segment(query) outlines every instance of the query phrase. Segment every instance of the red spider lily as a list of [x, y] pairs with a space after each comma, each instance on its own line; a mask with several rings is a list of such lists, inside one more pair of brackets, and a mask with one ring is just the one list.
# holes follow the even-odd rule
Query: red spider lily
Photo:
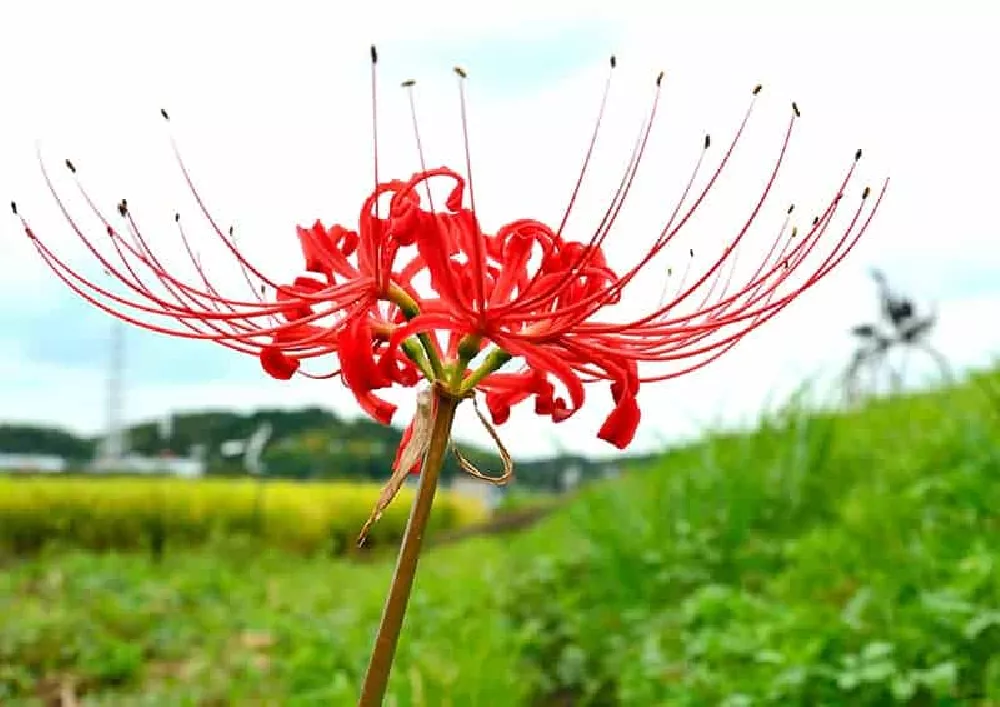
[[[693, 189], [711, 142], [706, 136], [700, 158], [670, 216], [644, 255], [620, 274], [608, 266], [603, 248], [633, 183], [651, 131], [659, 99], [662, 74], [656, 80], [656, 96], [629, 163], [601, 222], [585, 242], [568, 241], [562, 234], [582, 184], [598, 134], [604, 102], [577, 182], [558, 229], [528, 218], [509, 222], [492, 235], [482, 232], [473, 206], [462, 207], [466, 179], [450, 169], [421, 170], [395, 195], [390, 209], [391, 231], [414, 239], [432, 274], [438, 301], [395, 331], [389, 345], [396, 346], [416, 334], [447, 330], [453, 339], [463, 337], [455, 350], [461, 372], [472, 358], [483, 352], [486, 358], [459, 386], [459, 391], [483, 390], [495, 424], [506, 422], [512, 406], [533, 397], [536, 413], [560, 422], [582, 407], [587, 383], [609, 381], [614, 407], [597, 436], [621, 449], [633, 440], [641, 415], [636, 396], [641, 383], [667, 380], [699, 369], [731, 350], [745, 334], [765, 323], [839, 264], [867, 230], [889, 183], [866, 210], [871, 190], [864, 188], [843, 232], [827, 236], [862, 154], [858, 150], [832, 198], [803, 234], [790, 225], [792, 206], [763, 258], [743, 282], [733, 283], [734, 262], [739, 247], [771, 194], [801, 112], [794, 102], [786, 133], [766, 184], [750, 214], [718, 257], [670, 300], [663, 299], [641, 316], [615, 321], [605, 311], [621, 303], [627, 288], [688, 222], [722, 174], [750, 118], [760, 87], [727, 149], [700, 189]], [[454, 183], [443, 212], [421, 207], [418, 186], [438, 177]], [[502, 372], [498, 369], [516, 356], [523, 364], [518, 372]], [[565, 394], [558, 394], [552, 380], [561, 384]]]
[[[307, 273], [286, 286], [275, 283], [245, 257], [236, 246], [232, 230], [224, 234], [205, 207], [175, 146], [175, 153], [187, 183], [214, 232], [239, 263], [247, 288], [244, 298], [224, 297], [208, 278], [189, 241], [179, 215], [174, 218], [181, 242], [199, 278], [189, 283], [170, 273], [150, 246], [124, 199], [116, 207], [122, 224], [115, 226], [80, 183], [74, 163], [65, 161], [88, 208], [101, 220], [114, 257], [107, 256], [71, 215], [43, 163], [42, 170], [48, 188], [77, 237], [124, 292], [112, 290], [79, 273], [49, 247], [22, 217], [23, 228], [44, 261], [67, 286], [93, 305], [118, 318], [148, 330], [184, 338], [213, 341], [234, 350], [259, 356], [263, 369], [273, 377], [287, 380], [297, 373], [316, 378], [341, 377], [370, 416], [388, 425], [396, 407], [372, 394], [373, 390], [398, 384], [411, 387], [419, 381], [418, 363], [429, 376], [434, 372], [426, 355], [404, 344], [402, 356], [394, 347], [390, 355], [383, 354], [392, 330], [415, 312], [410, 281], [423, 270], [418, 262], [408, 261], [395, 273], [397, 251], [409, 242], [386, 231], [386, 222], [372, 210], [380, 195], [400, 189], [402, 182], [381, 183], [364, 204], [357, 232], [337, 226], [327, 229], [318, 221], [310, 228], [298, 227], [298, 237]], [[339, 353], [341, 369], [319, 374], [301, 370], [301, 360]], [[268, 288], [274, 293], [272, 300], [265, 299]], [[437, 366], [436, 351], [430, 356]]]
[[[123, 226], [115, 228], [80, 187], [87, 204], [102, 220], [121, 264], [105, 257], [75, 224], [45, 173], [49, 187], [74, 230], [109, 273], [131, 293], [126, 298], [73, 271], [24, 224], [39, 253], [69, 287], [105, 311], [147, 329], [183, 337], [210, 340], [239, 351], [257, 354], [267, 374], [284, 380], [297, 373], [318, 377], [340, 375], [368, 415], [387, 424], [396, 408], [374, 392], [395, 385], [414, 386], [422, 376], [461, 396], [483, 391], [494, 423], [505, 423], [513, 406], [533, 398], [536, 413], [560, 423], [582, 407], [587, 384], [608, 382], [614, 407], [597, 435], [620, 449], [632, 442], [641, 416], [637, 396], [641, 383], [665, 380], [699, 369], [729, 351], [745, 335], [767, 321], [839, 264], [867, 229], [889, 182], [871, 204], [867, 187], [842, 232], [828, 236], [861, 155], [859, 150], [828, 204], [802, 233], [791, 226], [791, 207], [764, 257], [744, 280], [733, 282], [736, 253], [772, 191], [800, 114], [795, 103], [781, 147], [755, 205], [722, 252], [676, 293], [639, 316], [615, 320], [609, 309], [622, 304], [627, 290], [689, 221], [725, 169], [751, 117], [759, 86], [736, 134], [702, 185], [695, 188], [711, 146], [708, 137], [685, 189], [645, 253], [627, 269], [612, 270], [604, 254], [607, 240], [631, 189], [653, 128], [663, 77], [657, 77], [654, 100], [625, 171], [600, 223], [584, 241], [573, 241], [562, 235], [590, 163], [608, 94], [607, 84], [589, 149], [561, 222], [556, 229], [533, 219], [514, 220], [490, 234], [483, 231], [475, 211], [468, 160], [465, 177], [448, 168], [426, 169], [417, 133], [421, 169], [407, 181], [378, 182], [361, 208], [356, 232], [338, 225], [297, 229], [307, 273], [284, 286], [271, 281], [241, 255], [231, 236], [221, 232], [195, 192], [204, 215], [243, 269], [252, 298], [224, 298], [205, 276], [177, 219], [181, 238], [201, 279], [187, 283], [169, 274], [142, 236], [124, 200], [119, 206]], [[300, 361], [332, 354], [339, 358], [340, 369], [326, 374], [305, 373]], [[449, 179], [452, 187], [441, 209], [435, 208], [428, 182]], [[466, 149], [464, 71], [457, 69]], [[414, 284], [424, 275], [431, 284], [422, 290]], [[380, 213], [379, 202], [389, 198], [388, 213]], [[185, 166], [180, 162], [187, 184], [195, 191]], [[172, 326], [157, 324], [156, 317], [173, 320]], [[373, 98], [376, 54], [372, 49]], [[513, 360], [521, 363], [518, 370], [505, 369]]]

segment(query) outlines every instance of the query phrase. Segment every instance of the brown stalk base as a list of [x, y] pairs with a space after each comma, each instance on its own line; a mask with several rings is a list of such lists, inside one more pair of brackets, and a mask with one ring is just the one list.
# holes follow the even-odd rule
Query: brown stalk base
[[417, 493], [402, 540], [399, 554], [357, 707], [381, 707], [386, 691], [396, 649], [414, 579], [434, 497], [449, 444], [452, 425], [460, 399], [447, 394], [434, 386], [435, 415], [431, 437], [423, 463]]

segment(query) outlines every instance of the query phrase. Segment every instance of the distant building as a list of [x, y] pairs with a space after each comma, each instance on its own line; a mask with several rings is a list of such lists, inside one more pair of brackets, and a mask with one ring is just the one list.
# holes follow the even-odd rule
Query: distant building
[[582, 478], [583, 472], [582, 468], [577, 464], [573, 464], [563, 469], [560, 476], [561, 487], [564, 492], [569, 492], [574, 490], [580, 483]]
[[495, 510], [501, 502], [504, 494], [502, 487], [482, 481], [470, 476], [456, 476], [447, 489], [452, 493], [477, 499], [483, 503], [487, 510]]
[[29, 454], [16, 454], [0, 453], [0, 471], [32, 473], [56, 473], [65, 472], [67, 465], [66, 460], [61, 457], [53, 455]]
[[202, 459], [194, 458], [168, 457], [143, 457], [136, 455], [126, 455], [110, 463], [102, 460], [95, 461], [87, 470], [92, 473], [123, 473], [157, 475], [169, 475], [187, 478], [197, 478], [204, 475], [206, 464]]

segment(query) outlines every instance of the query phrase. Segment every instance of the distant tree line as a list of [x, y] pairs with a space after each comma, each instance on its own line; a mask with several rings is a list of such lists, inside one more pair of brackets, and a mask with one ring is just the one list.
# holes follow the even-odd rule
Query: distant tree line
[[73, 462], [81, 462], [89, 459], [94, 455], [95, 445], [93, 440], [82, 438], [60, 429], [36, 426], [14, 425], [0, 424], [0, 453], [13, 454], [43, 454], [59, 456]]
[[[382, 480], [386, 477], [401, 437], [400, 429], [383, 426], [363, 418], [348, 420], [316, 406], [295, 410], [264, 409], [245, 414], [226, 411], [207, 411], [175, 414], [167, 426], [158, 421], [133, 425], [126, 432], [128, 448], [133, 453], [150, 457], [164, 455], [189, 456], [200, 451], [209, 475], [241, 475], [245, 473], [241, 456], [224, 454], [224, 442], [247, 439], [264, 423], [271, 425], [271, 436], [262, 456], [265, 474], [271, 478]], [[81, 436], [56, 428], [33, 425], [0, 425], [0, 453], [56, 455], [67, 459], [71, 465], [82, 465], [93, 459], [101, 438]], [[521, 485], [559, 491], [563, 482], [563, 471], [575, 466], [583, 481], [602, 472], [605, 464], [575, 455], [565, 455], [538, 461], [518, 461], [515, 452], [517, 482]], [[502, 466], [499, 455], [473, 445], [461, 444], [463, 454], [486, 473], [500, 474]], [[443, 473], [446, 479], [461, 473], [456, 460], [450, 455]]]

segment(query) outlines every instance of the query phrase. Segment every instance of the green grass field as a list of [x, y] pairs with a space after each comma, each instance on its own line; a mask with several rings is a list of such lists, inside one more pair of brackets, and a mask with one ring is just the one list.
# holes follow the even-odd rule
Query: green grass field
[[[387, 706], [463, 707], [781, 705], [1000, 705], [1000, 402], [1000, 373], [949, 391], [877, 403], [849, 416], [807, 416], [792, 410], [773, 416], [748, 435], [718, 435], [664, 456], [657, 464], [595, 486], [533, 528], [514, 536], [475, 538], [434, 550], [423, 562], [394, 673]], [[391, 560], [360, 562], [305, 557], [232, 543], [168, 553], [158, 565], [145, 554], [95, 554], [61, 551], [9, 563], [0, 577], [0, 705], [57, 704], [62, 693], [86, 705], [353, 705], [389, 577]]]

